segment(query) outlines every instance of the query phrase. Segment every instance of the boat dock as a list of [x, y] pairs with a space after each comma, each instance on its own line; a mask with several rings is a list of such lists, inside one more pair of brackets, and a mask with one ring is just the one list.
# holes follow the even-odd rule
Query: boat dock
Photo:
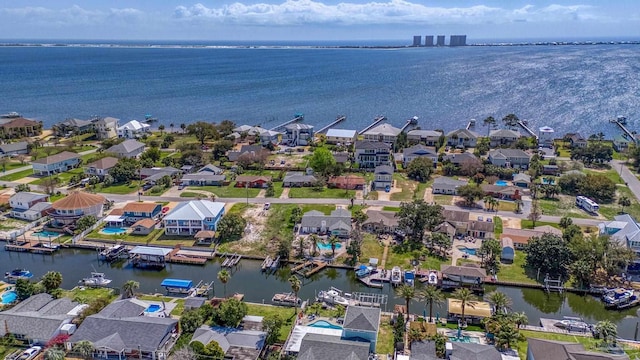
[[166, 257], [166, 261], [172, 263], [188, 264], [199, 265], [205, 265], [208, 259], [202, 256], [185, 253], [181, 248], [179, 243], [174, 248]]
[[59, 248], [59, 244], [53, 244], [36, 241], [12, 241], [5, 244], [5, 251], [24, 252], [29, 252], [39, 254], [52, 254]]
[[417, 125], [418, 121], [418, 116], [413, 116], [412, 118], [408, 119], [401, 129], [401, 132], [404, 132], [409, 126], [413, 125]]
[[475, 128], [476, 124], [476, 119], [470, 119], [466, 127], [467, 130], [471, 130]]
[[128, 257], [128, 252], [127, 248], [123, 245], [117, 245], [107, 248], [103, 248], [101, 251], [98, 247], [98, 255], [100, 259], [107, 262], [111, 262], [115, 261], [119, 259]]
[[224, 259], [221, 265], [223, 267], [230, 268], [236, 266], [240, 261], [242, 257], [243, 256], [236, 253], [232, 254], [227, 254], [223, 255], [223, 259]]
[[625, 135], [625, 137], [631, 139], [635, 145], [637, 141], [633, 133], [627, 129], [625, 125], [627, 121], [626, 122], [626, 117], [622, 116], [618, 116], [616, 119], [610, 120], [610, 122], [618, 125]]
[[357, 279], [367, 286], [373, 288], [383, 288], [383, 282], [391, 282], [391, 270], [378, 269], [380, 270], [374, 270], [370, 275]]
[[347, 119], [345, 115], [338, 115], [337, 117], [334, 121], [318, 130], [316, 133], [321, 134], [319, 133], [323, 133], [328, 130], [335, 125]]
[[269, 256], [267, 256], [264, 260], [261, 265], [261, 271], [265, 271], [271, 267], [272, 263], [274, 260]]
[[268, 130], [275, 131], [286, 126], [290, 124], [298, 121], [302, 121], [304, 119], [304, 115], [301, 113], [297, 113], [299, 114], [295, 114], [293, 119], [290, 120], [280, 124]]
[[522, 120], [518, 120], [518, 125], [526, 131], [531, 137], [536, 137], [534, 138], [538, 139], [538, 137], [535, 132], [528, 127]]
[[307, 278], [323, 269], [327, 266], [326, 262], [317, 260], [313, 261], [308, 261], [298, 265], [291, 269], [291, 272], [298, 274]]
[[582, 336], [592, 336], [591, 332], [584, 329], [569, 330], [558, 327], [554, 325], [562, 320], [544, 318], [540, 318], [540, 326], [528, 325], [523, 325], [522, 329], [534, 331], [562, 334], [568, 334]]
[[358, 135], [362, 135], [362, 134], [375, 126], [381, 122], [387, 119], [385, 116], [381, 115], [373, 119], [372, 123], [360, 131], [359, 130]]

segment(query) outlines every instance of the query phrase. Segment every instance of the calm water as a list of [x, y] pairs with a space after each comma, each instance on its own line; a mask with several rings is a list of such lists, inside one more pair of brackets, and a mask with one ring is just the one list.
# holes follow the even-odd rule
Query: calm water
[[[168, 277], [194, 280], [196, 283], [200, 281], [216, 281], [215, 294], [223, 296], [223, 287], [217, 283], [216, 276], [220, 269], [219, 262], [209, 262], [205, 267], [169, 264], [165, 270], [155, 271], [134, 269], [125, 263], [117, 263], [112, 266], [98, 260], [95, 252], [87, 250], [77, 250], [65, 249], [52, 256], [23, 253], [7, 252], [0, 246], [0, 263], [4, 272], [20, 266], [34, 272], [34, 278], [39, 278], [49, 270], [60, 271], [63, 275], [63, 288], [73, 288], [80, 279], [89, 275], [93, 268], [106, 274], [113, 282], [113, 287], [120, 287], [125, 282], [132, 279], [140, 282], [140, 292], [164, 292], [160, 285], [163, 279]], [[547, 294], [539, 290], [487, 286], [487, 293], [495, 289], [503, 292], [513, 299], [513, 310], [524, 311], [528, 316], [531, 324], [537, 324], [540, 317], [554, 318], [559, 319], [563, 316], [580, 316], [591, 322], [608, 319], [617, 323], [620, 336], [632, 339], [637, 320], [635, 309], [619, 312], [605, 310], [599, 299], [589, 296], [583, 297], [573, 294]], [[242, 260], [238, 269], [234, 271], [227, 287], [227, 294], [236, 292], [243, 293], [247, 301], [269, 303], [274, 293], [291, 291], [287, 280], [291, 274], [287, 269], [282, 269], [273, 275], [267, 275], [260, 272], [261, 262]], [[390, 295], [387, 309], [391, 310], [393, 304], [403, 304], [404, 300], [395, 298], [389, 286], [381, 290], [370, 289], [363, 286], [356, 280], [352, 271], [328, 269], [305, 280], [299, 295], [304, 299], [312, 299], [316, 292], [333, 286], [348, 292], [379, 292]], [[424, 304], [413, 302], [411, 306], [414, 312], [419, 313]], [[433, 310], [443, 316], [446, 312], [446, 305]]]
[[341, 127], [361, 129], [377, 115], [385, 114], [393, 125], [400, 126], [408, 118], [417, 115], [423, 128], [441, 128], [447, 130], [463, 126], [471, 118], [482, 119], [489, 115], [500, 118], [511, 112], [530, 121], [534, 128], [545, 125], [553, 126], [558, 132], [579, 131], [589, 134], [601, 131], [613, 136], [617, 131], [607, 120], [618, 115], [627, 115], [632, 129], [638, 124], [640, 108], [640, 45], [596, 45], [592, 46], [557, 46], [373, 49], [280, 48], [276, 49], [186, 48], [0, 47], [0, 78], [5, 86], [0, 101], [0, 112], [17, 111], [28, 117], [39, 119], [49, 126], [68, 117], [86, 118], [94, 114], [117, 117], [126, 121], [151, 113], [166, 125], [192, 122], [196, 120], [220, 121], [228, 118], [238, 123], [259, 124], [269, 128], [289, 119], [297, 112], [304, 112], [307, 122], [319, 126], [329, 123], [340, 113], [348, 116]]

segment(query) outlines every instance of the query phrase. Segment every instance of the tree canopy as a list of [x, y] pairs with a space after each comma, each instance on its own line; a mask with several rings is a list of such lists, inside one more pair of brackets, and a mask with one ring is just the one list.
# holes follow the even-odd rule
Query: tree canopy
[[[569, 266], [573, 260], [572, 255], [567, 243], [559, 236], [547, 233], [539, 237], [534, 237], [529, 240], [525, 262], [527, 266], [533, 269], [540, 269], [541, 273], [548, 274], [552, 277], [560, 276], [566, 280]], [[548, 255], [553, 253], [553, 257]]]
[[230, 241], [237, 240], [241, 238], [247, 223], [246, 219], [238, 214], [227, 214], [220, 220], [217, 226], [218, 236], [222, 241]]
[[402, 202], [400, 205], [400, 210], [396, 215], [399, 219], [398, 224], [400, 228], [405, 230], [409, 237], [413, 242], [422, 244], [425, 230], [433, 230], [438, 224], [442, 223], [443, 219], [442, 213], [443, 207], [439, 205], [426, 203], [423, 199], [417, 199], [411, 202]]
[[336, 164], [336, 161], [331, 151], [324, 147], [317, 147], [314, 151], [309, 161], [309, 166], [317, 173], [323, 176], [327, 176], [332, 173]]
[[433, 171], [433, 160], [427, 157], [419, 157], [414, 159], [408, 164], [407, 169], [407, 176], [410, 178], [420, 182], [424, 182], [428, 181]]

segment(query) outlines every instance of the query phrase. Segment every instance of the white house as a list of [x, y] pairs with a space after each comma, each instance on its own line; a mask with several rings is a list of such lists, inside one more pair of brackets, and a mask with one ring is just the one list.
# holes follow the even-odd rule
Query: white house
[[119, 119], [111, 117], [106, 117], [104, 118], [99, 118], [94, 121], [94, 126], [96, 133], [97, 138], [101, 140], [106, 139], [113, 138], [118, 136], [118, 127]]
[[386, 165], [380, 165], [375, 168], [374, 173], [374, 187], [376, 190], [389, 188], [393, 187], [393, 175], [394, 171], [392, 166]]
[[448, 177], [438, 177], [434, 179], [432, 186], [432, 190], [433, 194], [457, 195], [457, 189], [461, 186], [468, 185], [468, 182], [455, 179]]
[[138, 120], [132, 120], [117, 128], [117, 133], [118, 137], [132, 139], [137, 138], [141, 136], [146, 133], [150, 133], [151, 125], [139, 122]]
[[181, 202], [163, 218], [163, 222], [165, 230], [165, 234], [170, 235], [194, 235], [201, 230], [216, 230], [218, 224], [224, 213], [224, 203], [209, 201], [211, 200], [193, 200], [186, 202]]
[[349, 144], [354, 143], [357, 139], [357, 134], [356, 130], [338, 129], [329, 129], [326, 133], [326, 143], [331, 144]]
[[391, 144], [395, 143], [397, 136], [401, 133], [401, 129], [395, 127], [391, 125], [385, 123], [377, 126], [363, 133], [364, 137], [364, 140], [373, 141], [379, 141]]
[[115, 154], [120, 158], [137, 158], [144, 150], [145, 144], [134, 139], [128, 139], [120, 143], [115, 145], [106, 150], [106, 152]]
[[11, 215], [12, 217], [31, 221], [36, 220], [42, 217], [47, 209], [51, 208], [51, 204], [48, 200], [49, 196], [45, 194], [30, 192], [18, 192], [10, 197], [9, 203], [11, 207]]
[[442, 132], [433, 130], [419, 130], [410, 130], [407, 134], [407, 140], [411, 143], [422, 143], [428, 146], [436, 146], [440, 138], [443, 134]]

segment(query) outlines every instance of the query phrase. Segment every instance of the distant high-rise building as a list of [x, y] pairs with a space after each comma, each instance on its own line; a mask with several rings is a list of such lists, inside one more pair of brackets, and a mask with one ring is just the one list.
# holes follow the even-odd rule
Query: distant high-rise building
[[422, 39], [420, 35], [415, 35], [417, 36], [413, 36], [413, 45], [414, 47], [421, 46], [421, 39]]
[[451, 35], [449, 45], [453, 47], [454, 46], [466, 46], [466, 35]]
[[436, 46], [445, 46], [445, 35], [438, 35], [437, 37], [437, 41]]
[[428, 35], [426, 36], [425, 37], [425, 46], [431, 47], [429, 46], [434, 46], [434, 36], [432, 35]]

